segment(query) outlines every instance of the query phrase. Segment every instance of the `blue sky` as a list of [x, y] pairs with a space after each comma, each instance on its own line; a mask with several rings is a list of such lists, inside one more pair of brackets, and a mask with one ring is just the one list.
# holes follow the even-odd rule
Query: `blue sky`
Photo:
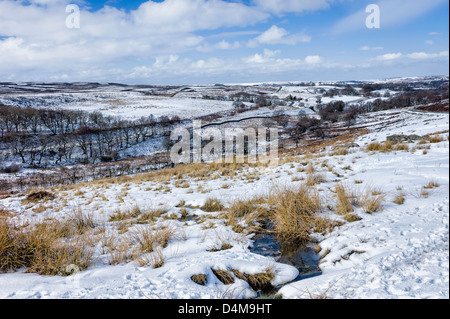
[[[449, 0], [443, 0], [316, 0], [176, 0], [144, 1], [32, 0], [24, 1], [0, 0], [0, 81], [90, 81], [159, 84], [193, 84], [292, 81], [366, 80], [401, 76], [448, 75], [449, 63]], [[366, 6], [376, 4], [380, 9], [380, 28], [369, 29], [366, 25]], [[72, 11], [65, 12], [68, 4], [76, 4], [79, 8], [79, 28], [69, 28], [65, 20], [71, 17]]]

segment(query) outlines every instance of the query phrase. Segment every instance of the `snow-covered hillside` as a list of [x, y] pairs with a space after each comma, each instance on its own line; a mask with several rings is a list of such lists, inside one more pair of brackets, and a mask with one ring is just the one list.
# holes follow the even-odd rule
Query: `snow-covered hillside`
[[[283, 298], [449, 298], [449, 194], [449, 114], [426, 113], [404, 110], [396, 110], [368, 114], [360, 117], [356, 125], [367, 130], [342, 152], [337, 152], [336, 145], [327, 146], [327, 150], [312, 154], [294, 155], [282, 159], [278, 167], [243, 165], [235, 168], [202, 170], [201, 165], [167, 174], [158, 173], [48, 189], [56, 198], [34, 202], [27, 201], [27, 193], [1, 196], [0, 205], [16, 225], [29, 225], [55, 220], [69, 220], [77, 210], [84, 212], [92, 218], [93, 225], [84, 238], [93, 249], [93, 262], [87, 269], [70, 276], [46, 276], [19, 271], [0, 274], [0, 298], [245, 298], [257, 297], [257, 293], [239, 274], [255, 275], [271, 272], [270, 280]], [[321, 275], [297, 281], [299, 270], [294, 266], [281, 263], [272, 257], [259, 255], [250, 250], [255, 236], [250, 232], [238, 232], [239, 226], [245, 229], [252, 221], [252, 214], [231, 226], [222, 212], [207, 212], [205, 206], [208, 199], [216, 198], [225, 206], [216, 210], [223, 211], [240, 200], [263, 201], [275, 186], [299, 187], [313, 175], [320, 177], [314, 186], [323, 201], [323, 217], [339, 222], [338, 227], [311, 235], [320, 261]], [[382, 204], [374, 210], [354, 204], [351, 221], [336, 213], [336, 187], [340, 184], [361, 197], [380, 198]], [[130, 255], [139, 243], [138, 239], [143, 229], [170, 230], [171, 235], [167, 243], [158, 247], [153, 252], [119, 259], [118, 254]], [[370, 144], [383, 143], [391, 135], [416, 135], [420, 137], [383, 150], [369, 149]], [[217, 271], [228, 271], [234, 283], [225, 285], [218, 277]], [[202, 285], [192, 279], [201, 274], [205, 280]], [[139, 212], [125, 214], [138, 206]], [[151, 219], [144, 218], [146, 212], [153, 214]]]

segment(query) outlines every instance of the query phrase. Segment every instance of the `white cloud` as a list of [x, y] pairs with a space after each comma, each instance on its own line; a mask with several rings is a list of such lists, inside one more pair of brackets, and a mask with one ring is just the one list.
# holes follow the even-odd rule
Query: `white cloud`
[[321, 63], [323, 59], [322, 58], [322, 57], [316, 55], [314, 56], [308, 56], [305, 58], [305, 62], [308, 64], [317, 64]]
[[437, 53], [433, 53], [417, 52], [406, 55], [408, 58], [413, 59], [424, 59], [443, 58], [448, 58], [449, 56], [449, 51], [444, 51]]
[[419, 60], [434, 60], [439, 61], [444, 59], [448, 61], [449, 57], [449, 51], [444, 51], [436, 53], [415, 52], [407, 54], [401, 53], [390, 53], [378, 56], [374, 60], [386, 63], [390, 65], [392, 62], [397, 61], [397, 63], [408, 63], [408, 61], [414, 60], [418, 61]]
[[242, 60], [245, 64], [245, 69], [250, 69], [257, 68], [253, 71], [257, 72], [264, 71], [268, 72], [268, 71], [276, 73], [283, 72], [289, 72], [295, 70], [309, 70], [317, 68], [322, 68], [343, 67], [342, 65], [334, 64], [326, 64], [321, 56], [315, 55], [308, 56], [303, 59], [295, 58], [280, 58], [281, 51], [277, 50], [274, 51], [265, 49], [263, 53], [258, 53], [248, 57], [242, 58]]
[[370, 47], [366, 45], [366, 46], [361, 47], [360, 50], [365, 51], [379, 50], [383, 50], [385, 48], [378, 46], [380, 47]]
[[273, 58], [280, 54], [282, 52], [279, 50], [273, 51], [268, 49], [264, 49], [263, 55], [258, 53], [249, 57], [243, 58], [243, 60], [247, 63], [253, 64], [255, 63], [260, 64], [269, 62], [273, 60]]
[[243, 46], [237, 41], [236, 41], [233, 43], [228, 42], [224, 40], [220, 41], [222, 42], [217, 43], [214, 47], [219, 50], [231, 50], [240, 48]]
[[330, 0], [253, 0], [254, 4], [264, 9], [264, 10], [272, 12], [276, 14], [280, 14], [290, 12], [300, 13], [300, 12], [317, 10], [321, 9], [325, 9], [329, 7], [329, 3], [334, 1]]
[[381, 55], [376, 57], [376, 60], [383, 61], [390, 61], [398, 59], [402, 57], [404, 55], [401, 53], [386, 53], [388, 54]]
[[272, 45], [281, 44], [290, 45], [294, 45], [300, 42], [311, 42], [311, 37], [306, 35], [302, 33], [295, 34], [291, 34], [283, 28], [273, 25], [273, 26], [261, 34], [257, 37], [249, 41], [248, 46], [251, 47], [255, 47], [259, 45]]
[[257, 42], [264, 44], [276, 44], [283, 40], [289, 33], [289, 32], [282, 28], [276, 27], [278, 26], [273, 25], [273, 26], [256, 38]]
[[138, 26], [144, 26], [154, 30], [159, 33], [184, 32], [193, 32], [197, 30], [213, 30], [222, 27], [245, 26], [252, 25], [266, 19], [271, 16], [257, 7], [234, 2], [228, 2], [221, 0], [210, 1], [206, 0], [166, 0], [162, 2], [147, 1], [131, 14], [132, 18]]
[[238, 49], [242, 47], [242, 44], [238, 41], [231, 43], [227, 41], [223, 40], [217, 43], [213, 44], [211, 44], [206, 42], [197, 47], [197, 50], [201, 52], [212, 52], [218, 50], [233, 50]]

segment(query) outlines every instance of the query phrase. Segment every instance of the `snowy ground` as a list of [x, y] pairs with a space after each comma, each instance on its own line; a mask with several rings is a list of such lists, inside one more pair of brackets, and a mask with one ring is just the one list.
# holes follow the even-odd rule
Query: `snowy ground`
[[[301, 281], [284, 287], [281, 292], [285, 298], [307, 298], [324, 294], [331, 298], [449, 298], [449, 153], [448, 140], [433, 147], [426, 155], [405, 153], [373, 155], [366, 159], [359, 159], [352, 166], [354, 178], [379, 187], [391, 194], [399, 193], [398, 188], [408, 196], [404, 205], [392, 204], [392, 194], [383, 212], [365, 216], [362, 220], [344, 226], [325, 238], [320, 238], [323, 251], [330, 250], [320, 266], [323, 272], [321, 276]], [[359, 139], [356, 143], [363, 144], [373, 140], [384, 140], [386, 135], [401, 134], [416, 134], [421, 135], [448, 130], [448, 116], [418, 114], [411, 120], [411, 114], [405, 113], [400, 116], [403, 121], [393, 127], [389, 126], [376, 133], [369, 134]], [[437, 181], [440, 187], [433, 190], [428, 198], [419, 195], [423, 187], [431, 180]], [[356, 251], [361, 253], [350, 254], [349, 258], [342, 258], [348, 254]]]
[[[179, 202], [184, 201], [190, 215], [205, 221], [158, 218], [154, 226], [174, 227], [176, 235], [162, 251], [166, 261], [161, 268], [143, 267], [133, 261], [117, 265], [108, 265], [109, 256], [99, 242], [96, 246], [96, 261], [89, 269], [68, 277], [52, 277], [20, 272], [0, 274], [0, 298], [227, 298], [251, 298], [257, 296], [247, 283], [237, 278], [234, 284], [225, 286], [214, 275], [211, 269], [235, 269], [250, 274], [262, 273], [269, 267], [276, 273], [272, 284], [282, 286], [280, 292], [284, 298], [313, 298], [323, 295], [330, 298], [449, 298], [449, 195], [449, 167], [448, 114], [436, 114], [399, 110], [370, 114], [357, 125], [369, 125], [371, 132], [358, 138], [355, 142], [360, 146], [351, 149], [348, 155], [331, 155], [331, 149], [316, 156], [303, 156], [274, 168], [254, 167], [237, 172], [236, 176], [213, 175], [214, 178], [185, 180], [189, 184], [180, 187], [175, 178], [168, 181], [149, 180], [93, 185], [84, 184], [75, 189], [61, 190], [54, 202], [42, 204], [44, 210], [34, 211], [35, 206], [22, 204], [23, 194], [0, 200], [0, 205], [15, 213], [14, 221], [32, 223], [52, 218], [62, 219], [78, 208], [95, 214], [96, 223], [104, 228], [104, 234], [124, 238], [143, 225], [130, 224], [125, 234], [118, 234], [116, 225], [108, 220], [115, 211], [136, 206], [147, 208], [165, 207], [167, 215], [180, 214]], [[236, 233], [213, 213], [207, 213], [198, 208], [209, 198], [219, 198], [226, 206], [237, 199], [245, 199], [267, 194], [274, 185], [299, 185], [307, 175], [302, 169], [307, 159], [324, 178], [324, 182], [317, 186], [324, 198], [333, 203], [333, 187], [339, 182], [360, 189], [377, 189], [386, 195], [383, 211], [367, 214], [359, 208], [353, 213], [362, 219], [339, 227], [329, 234], [313, 234], [321, 248], [321, 276], [290, 283], [298, 276], [298, 269], [250, 252], [253, 236]], [[417, 142], [409, 144], [410, 151], [377, 152], [373, 153], [363, 151], [366, 145], [375, 141], [384, 142], [387, 136], [395, 134], [422, 135], [437, 133], [444, 140], [428, 145], [428, 149], [419, 149]], [[197, 274], [206, 274], [208, 278], [206, 286], [195, 284], [190, 277]], [[392, 202], [399, 192], [405, 193], [405, 202], [402, 206]], [[225, 242], [231, 244], [232, 249], [210, 252]], [[440, 186], [427, 190], [428, 194], [423, 194], [424, 188], [432, 180]], [[330, 211], [326, 214], [336, 219], [343, 219]]]

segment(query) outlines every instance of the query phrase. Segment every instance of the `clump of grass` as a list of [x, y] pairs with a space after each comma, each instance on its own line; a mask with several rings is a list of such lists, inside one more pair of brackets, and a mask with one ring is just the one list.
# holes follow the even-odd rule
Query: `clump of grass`
[[313, 249], [316, 254], [318, 254], [322, 251], [322, 247], [318, 244], [314, 245]]
[[11, 212], [4, 208], [0, 208], [0, 219], [2, 218], [6, 218], [4, 219], [14, 216]]
[[180, 208], [185, 207], [186, 203], [186, 201], [185, 200], [181, 200], [179, 204], [176, 206], [174, 207]]
[[163, 253], [161, 249], [159, 248], [155, 248], [155, 250], [152, 254], [140, 256], [139, 255], [136, 259], [140, 266], [144, 267], [145, 266], [150, 266], [154, 268], [155, 269], [163, 267], [165, 263], [165, 258]]
[[87, 213], [79, 209], [74, 213], [69, 222], [73, 224], [74, 227], [77, 234], [80, 235], [84, 234], [87, 230], [94, 229], [96, 225], [95, 224], [94, 218], [92, 213]]
[[309, 163], [305, 170], [306, 174], [314, 174], [316, 171], [315, 166], [310, 163]]
[[419, 196], [419, 197], [424, 198], [428, 198], [430, 194], [431, 193], [427, 190], [423, 188], [420, 193]]
[[191, 280], [195, 283], [202, 286], [205, 286], [207, 282], [207, 275], [203, 274], [199, 274], [191, 276]]
[[225, 220], [225, 224], [228, 226], [232, 226], [234, 231], [238, 233], [243, 233], [245, 230], [254, 231], [255, 229], [259, 229], [258, 224], [264, 217], [268, 209], [261, 205], [265, 203], [265, 199], [262, 197], [256, 197], [248, 200], [243, 200], [239, 199], [232, 203], [221, 217]]
[[358, 255], [366, 253], [365, 251], [352, 250], [346, 254], [342, 256], [341, 255], [341, 259], [345, 260], [349, 260], [352, 255], [356, 254]]
[[307, 240], [317, 219], [317, 215], [322, 209], [322, 203], [318, 192], [304, 184], [297, 188], [279, 187], [274, 189], [269, 198], [269, 203], [273, 208], [268, 217], [274, 226], [274, 232], [281, 241], [302, 242]]
[[168, 210], [164, 208], [156, 208], [148, 211], [144, 212], [138, 217], [138, 221], [139, 223], [143, 223], [151, 221], [154, 221], [155, 219], [160, 217], [168, 212]]
[[179, 212], [181, 215], [181, 219], [179, 219], [184, 221], [188, 219], [189, 215], [189, 213], [187, 209], [186, 208], [182, 208], [182, 210], [181, 208]]
[[429, 138], [429, 142], [433, 144], [435, 143], [439, 143], [445, 140], [444, 139], [444, 138], [440, 136], [432, 136]]
[[140, 248], [139, 248], [141, 252], [148, 253], [153, 252], [156, 244], [157, 244], [157, 236], [151, 229], [142, 227], [137, 229], [136, 229], [132, 235], [133, 239], [137, 242]]
[[131, 242], [126, 240], [125, 241], [121, 241], [117, 243], [114, 242], [113, 238], [110, 243], [109, 242], [107, 246], [108, 260], [110, 265], [116, 265], [128, 262], [132, 259], [135, 254], [135, 252], [131, 247]]
[[337, 202], [335, 210], [336, 213], [340, 215], [345, 215], [354, 211], [352, 203], [353, 197], [353, 196], [346, 187], [342, 184], [337, 184], [336, 187]]
[[426, 185], [423, 187], [426, 189], [431, 189], [440, 187], [440, 184], [435, 181], [431, 181]]
[[48, 231], [54, 227], [40, 227], [16, 228], [5, 220], [0, 220], [0, 272], [14, 271], [20, 268], [25, 268], [27, 272], [37, 273], [43, 275], [66, 275], [66, 268], [71, 265], [75, 266], [81, 270], [86, 269], [92, 262], [93, 250], [81, 242], [61, 241], [61, 233], [57, 233]]
[[128, 214], [129, 213], [120, 210], [117, 210], [109, 217], [109, 221], [112, 222], [116, 222], [126, 220], [132, 217]]
[[33, 192], [28, 195], [23, 201], [22, 199], [22, 204], [36, 203], [40, 202], [44, 202], [54, 200], [56, 197], [57, 196], [53, 194], [46, 191], [36, 191], [38, 192]]
[[339, 147], [334, 150], [329, 154], [332, 156], [343, 156], [348, 155], [349, 151], [348, 148], [347, 148], [343, 146], [340, 147]]
[[140, 208], [137, 205], [132, 208], [124, 211], [118, 209], [110, 216], [109, 221], [111, 222], [115, 222], [127, 220], [138, 217], [142, 213]]
[[159, 246], [163, 248], [167, 246], [170, 239], [174, 238], [176, 231], [174, 227], [168, 226], [162, 228], [155, 231], [147, 227], [140, 227], [134, 230], [131, 237], [139, 246], [139, 250], [144, 253], [151, 253]]
[[392, 142], [388, 141], [387, 141], [383, 143], [376, 142], [372, 143], [371, 142], [368, 146], [367, 144], [366, 151], [369, 152], [390, 152], [393, 150], [393, 146]]
[[205, 203], [201, 208], [203, 211], [208, 212], [219, 212], [224, 210], [225, 208], [225, 207], [218, 199], [214, 198], [208, 198]]
[[314, 173], [315, 174], [310, 174], [307, 176], [306, 183], [307, 186], [313, 186], [326, 182], [326, 180], [324, 176], [322, 174]]
[[363, 209], [365, 213], [369, 213], [369, 214], [381, 211], [383, 208], [383, 204], [385, 200], [386, 195], [377, 190], [372, 190], [368, 189], [362, 196], [361, 201], [360, 199], [361, 206]]
[[401, 192], [395, 197], [395, 198], [393, 202], [394, 203], [398, 205], [401, 205], [405, 203], [405, 195], [406, 197], [405, 193]]
[[236, 283], [234, 278], [228, 271], [224, 270], [217, 270], [211, 269], [213, 273], [224, 285], [228, 285]]
[[240, 218], [248, 215], [253, 213], [255, 211], [256, 207], [250, 199], [250, 201], [242, 200], [237, 200], [228, 208], [227, 212], [227, 216], [234, 218]]
[[396, 151], [409, 151], [409, 146], [405, 143], [399, 143], [401, 144], [396, 144], [393, 149]]
[[358, 221], [362, 220], [360, 219], [363, 219], [358, 216], [354, 214], [347, 214], [344, 216], [344, 220], [350, 223]]
[[341, 227], [344, 223], [340, 221], [327, 218], [321, 216], [317, 216], [315, 219], [314, 230], [315, 233], [320, 233], [324, 235], [328, 233], [331, 233], [337, 227]]
[[216, 252], [226, 250], [233, 248], [233, 246], [231, 244], [227, 243], [223, 243], [221, 247], [219, 248], [213, 248], [208, 251], [212, 252]]
[[176, 182], [175, 182], [174, 186], [178, 188], [189, 188], [190, 186], [188, 182], [178, 181]]
[[236, 277], [247, 282], [253, 290], [258, 291], [269, 291], [273, 289], [273, 284], [272, 286], [271, 281], [275, 278], [275, 274], [272, 268], [268, 267], [265, 272], [256, 274], [251, 274], [243, 273], [235, 269], [231, 271]]
[[331, 253], [331, 249], [329, 248], [326, 249], [326, 250], [322, 252], [322, 251], [321, 249], [320, 259], [320, 263], [324, 262], [326, 257]]

